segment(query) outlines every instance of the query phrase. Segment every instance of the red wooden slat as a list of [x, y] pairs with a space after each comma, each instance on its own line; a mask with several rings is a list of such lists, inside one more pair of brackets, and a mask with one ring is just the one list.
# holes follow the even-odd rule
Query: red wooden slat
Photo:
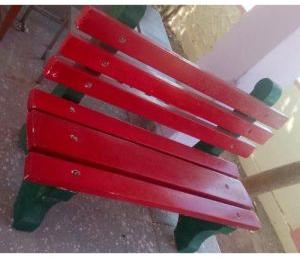
[[161, 46], [126, 26], [100, 11], [90, 7], [85, 7], [77, 21], [77, 27], [84, 32], [131, 56], [184, 83], [194, 88], [215, 99], [228, 105], [235, 109], [240, 111], [261, 122], [278, 129], [287, 121], [287, 117], [281, 113], [269, 107], [262, 102], [252, 97], [235, 87], [231, 86], [224, 81], [208, 73], [201, 70], [195, 65], [171, 51], [165, 49]]
[[102, 196], [115, 199], [123, 200], [147, 206], [160, 208], [200, 219], [223, 224], [234, 227], [239, 227], [252, 230], [259, 229], [261, 226], [259, 220], [253, 211], [240, 208], [179, 191], [121, 175], [108, 172], [104, 170], [92, 168], [78, 163], [70, 162], [47, 156], [31, 152], [26, 158], [25, 175], [25, 179], [32, 182], [40, 184], [45, 184], [50, 186], [61, 187], [68, 190]]
[[132, 177], [162, 185], [175, 189], [220, 201], [241, 207], [248, 208], [252, 208], [252, 203], [244, 187], [240, 181], [186, 161], [181, 160], [171, 156], [107, 134], [49, 115], [36, 111], [31, 111], [28, 115], [27, 124], [28, 146], [29, 151], [34, 151], [50, 153], [86, 164], [97, 167], [103, 168]]
[[236, 134], [244, 136], [258, 143], [263, 144], [272, 136], [272, 132], [266, 128], [250, 122], [242, 116], [227, 109], [199, 95], [194, 94], [189, 91], [176, 87], [168, 82], [149, 73], [125, 61], [103, 49], [87, 42], [70, 34], [64, 42], [60, 50], [61, 54], [81, 64], [86, 66], [95, 71], [100, 72], [138, 89], [167, 103], [187, 111], [197, 116], [201, 117], [222, 127]]
[[83, 93], [105, 101], [109, 103], [146, 117], [151, 120], [153, 120], [202, 140], [216, 146], [247, 158], [253, 151], [254, 146], [239, 139], [237, 139], [222, 130], [203, 121], [197, 121], [181, 115], [166, 107], [157, 104], [123, 90], [108, 83], [103, 80], [88, 74], [80, 69], [64, 63], [57, 58], [51, 58], [44, 70], [45, 77], [52, 80], [66, 85], [78, 91]]
[[237, 178], [239, 173], [237, 167], [234, 163], [225, 160], [195, 149], [161, 136], [149, 132], [141, 128], [92, 110], [39, 90], [33, 89], [30, 94], [28, 101], [28, 111], [37, 110], [51, 114], [80, 124], [93, 129], [107, 133], [118, 137], [153, 149], [196, 164], [204, 167], [209, 168], [226, 175]]

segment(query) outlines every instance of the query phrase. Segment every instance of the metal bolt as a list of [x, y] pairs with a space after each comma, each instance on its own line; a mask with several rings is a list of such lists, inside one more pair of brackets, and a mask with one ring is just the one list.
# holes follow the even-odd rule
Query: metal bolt
[[78, 142], [78, 137], [72, 134], [71, 133], [70, 138], [76, 142]]
[[75, 109], [72, 105], [69, 110], [71, 111], [69, 112], [75, 113]]
[[57, 72], [54, 72], [51, 74], [52, 78], [56, 78], [58, 74]]
[[126, 43], [127, 41], [127, 40], [124, 36], [120, 36], [119, 38], [119, 42], [122, 44]]
[[109, 61], [107, 60], [103, 60], [101, 63], [102, 68], [103, 67], [107, 67], [109, 65]]
[[93, 83], [89, 82], [88, 82], [84, 84], [84, 87], [87, 88], [91, 88], [93, 85]]
[[72, 170], [71, 173], [73, 176], [80, 176], [81, 174], [79, 170]]

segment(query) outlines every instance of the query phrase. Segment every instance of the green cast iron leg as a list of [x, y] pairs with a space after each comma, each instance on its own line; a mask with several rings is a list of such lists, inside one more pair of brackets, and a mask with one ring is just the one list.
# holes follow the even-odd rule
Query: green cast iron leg
[[[234, 229], [229, 227], [221, 224], [209, 222], [181, 215], [179, 215], [179, 219], [176, 227], [174, 233], [175, 241], [177, 248], [178, 252], [185, 252], [189, 253], [197, 251], [201, 245], [207, 238], [211, 236], [219, 233], [228, 234], [236, 229]], [[266, 104], [270, 106], [274, 105], [281, 96], [281, 89], [278, 85], [268, 78], [264, 78], [257, 83], [254, 88], [250, 95], [262, 101]], [[218, 156], [224, 151], [212, 145], [200, 141], [193, 147], [195, 148], [211, 154], [217, 156]]]
[[18, 230], [26, 231], [30, 232], [36, 229], [41, 223], [47, 212], [52, 206], [61, 201], [68, 201], [75, 193], [68, 191], [58, 189], [54, 187], [49, 187], [31, 183], [26, 181], [23, 181], [16, 200], [14, 206], [13, 222], [12, 227]]
[[[45, 186], [23, 181], [14, 205], [14, 210], [12, 227], [16, 229], [30, 232], [36, 229], [40, 225], [48, 210], [57, 203], [61, 201], [69, 201], [75, 193], [53, 187]], [[141, 5], [137, 6], [130, 5], [132, 6], [106, 6], [104, 11], [124, 23], [133, 28], [137, 26], [139, 22], [142, 18], [146, 10], [146, 6]], [[63, 85], [57, 85], [52, 92], [52, 94], [74, 102], [79, 104], [84, 96], [84, 94], [73, 90]], [[20, 131], [19, 147], [27, 154], [28, 152], [26, 145], [26, 125], [24, 125]]]
[[[75, 193], [69, 191], [47, 186], [31, 183], [23, 180], [14, 205], [14, 210], [12, 227], [18, 230], [26, 231], [30, 232], [38, 228], [46, 214], [49, 209], [57, 203], [61, 201], [67, 201], [72, 198]], [[59, 96], [79, 104], [84, 95], [62, 85], [57, 85], [52, 92], [53, 95]], [[19, 147], [23, 150], [26, 155], [28, 154], [26, 143], [26, 124], [24, 124], [20, 130]]]
[[234, 231], [235, 229], [224, 225], [210, 222], [202, 220], [198, 220], [193, 218], [180, 215], [174, 234], [175, 234], [175, 241], [178, 251], [184, 253], [191, 253], [197, 251], [202, 243], [209, 237], [218, 233], [228, 234]]

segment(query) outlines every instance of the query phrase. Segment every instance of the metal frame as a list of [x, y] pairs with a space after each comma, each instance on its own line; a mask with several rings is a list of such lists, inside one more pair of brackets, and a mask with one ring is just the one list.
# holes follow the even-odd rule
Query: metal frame
[[[57, 41], [59, 37], [67, 26], [69, 22], [69, 17], [59, 17], [42, 8], [43, 7], [35, 6], [28, 6], [28, 7], [19, 21], [19, 25], [18, 26], [20, 31], [25, 31], [25, 24], [26, 20], [32, 11], [35, 11], [48, 18], [54, 21], [60, 25], [60, 27], [53, 37], [43, 53], [40, 58], [43, 60], [45, 60], [48, 53], [54, 46]], [[40, 83], [42, 79], [41, 75], [35, 82]]]
[[0, 39], [1, 41], [8, 30], [11, 26], [21, 9], [23, 7], [19, 5], [14, 5], [10, 7], [3, 20], [1, 21], [0, 26]]

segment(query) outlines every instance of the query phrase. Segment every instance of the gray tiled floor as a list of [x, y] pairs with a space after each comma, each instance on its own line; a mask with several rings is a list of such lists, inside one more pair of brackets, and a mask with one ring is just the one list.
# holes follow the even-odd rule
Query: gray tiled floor
[[[32, 233], [21, 232], [13, 230], [10, 226], [12, 215], [12, 206], [22, 179], [24, 155], [18, 147], [18, 136], [21, 126], [25, 123], [27, 94], [35, 86], [35, 82], [41, 71], [43, 63], [39, 58], [54, 31], [58, 29], [57, 25], [36, 13], [32, 13], [28, 21], [29, 32], [23, 33], [11, 29], [0, 43], [0, 149], [0, 252], [175, 252], [173, 233], [177, 218], [176, 214], [163, 212], [159, 210], [133, 205], [123, 202], [109, 200], [102, 198], [80, 194], [76, 195], [72, 200], [66, 203], [60, 203], [50, 210], [42, 224], [37, 230]], [[103, 110], [123, 119], [132, 119], [137, 122], [137, 118], [119, 110], [113, 109], [101, 103], [96, 106], [92, 99], [85, 99], [84, 104]], [[199, 252], [220, 252], [215, 239], [211, 238], [206, 241]], [[54, 85], [43, 81], [42, 88], [50, 90]]]

